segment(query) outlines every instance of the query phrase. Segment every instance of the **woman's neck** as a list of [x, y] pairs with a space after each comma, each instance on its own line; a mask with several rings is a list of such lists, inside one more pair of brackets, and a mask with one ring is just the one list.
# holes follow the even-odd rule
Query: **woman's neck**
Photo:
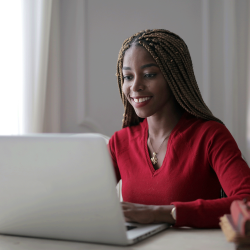
[[184, 111], [179, 105], [176, 105], [172, 108], [167, 110], [161, 115], [156, 114], [147, 118], [149, 133], [151, 138], [154, 138], [163, 137], [171, 133], [171, 132], [174, 128], [180, 119]]

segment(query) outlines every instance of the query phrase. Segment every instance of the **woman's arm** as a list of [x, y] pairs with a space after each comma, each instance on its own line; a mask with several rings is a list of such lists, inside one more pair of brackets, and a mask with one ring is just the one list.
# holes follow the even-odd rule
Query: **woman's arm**
[[[247, 196], [250, 196], [250, 170], [246, 162], [242, 159], [240, 151], [233, 137], [224, 125], [213, 122], [213, 125], [209, 129], [209, 133], [206, 134], [207, 138], [204, 140], [205, 144], [200, 146], [205, 148], [203, 149], [210, 166], [215, 172], [222, 187], [228, 197], [226, 198], [210, 200], [199, 199], [188, 202], [174, 201], [170, 204], [176, 206], [177, 220], [175, 226], [187, 226], [203, 228], [212, 228], [219, 227], [219, 218], [225, 214], [229, 214], [232, 201], [237, 200], [241, 200]], [[197, 172], [197, 178], [199, 178], [199, 174]]]

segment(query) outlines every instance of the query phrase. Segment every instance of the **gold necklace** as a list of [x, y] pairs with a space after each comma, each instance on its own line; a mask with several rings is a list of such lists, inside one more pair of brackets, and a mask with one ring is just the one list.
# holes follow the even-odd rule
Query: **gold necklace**
[[158, 153], [156, 153], [151, 142], [150, 135], [149, 137], [149, 141], [154, 152], [153, 151], [153, 156], [154, 157], [150, 158], [153, 165], [157, 164], [158, 160], [157, 155], [158, 154], [160, 149], [166, 139], [169, 138], [169, 137], [171, 133], [171, 131], [165, 138], [162, 142], [160, 146], [157, 151], [158, 151]]

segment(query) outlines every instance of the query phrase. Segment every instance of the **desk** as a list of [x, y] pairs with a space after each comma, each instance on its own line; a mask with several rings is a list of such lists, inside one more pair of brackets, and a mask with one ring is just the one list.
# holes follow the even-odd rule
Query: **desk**
[[169, 250], [176, 250], [180, 249], [195, 250], [212, 250], [210, 249], [217, 250], [231, 250], [235, 249], [234, 244], [227, 242], [221, 230], [219, 229], [203, 229], [205, 230], [185, 228], [175, 229], [171, 228], [157, 234], [136, 244], [129, 247], [123, 247], [104, 245], [86, 243], [62, 241], [31, 238], [7, 236], [0, 235], [0, 249], [3, 250], [86, 250], [100, 250], [98, 249], [106, 250], [125, 249], [142, 250], [160, 250], [164, 249]]

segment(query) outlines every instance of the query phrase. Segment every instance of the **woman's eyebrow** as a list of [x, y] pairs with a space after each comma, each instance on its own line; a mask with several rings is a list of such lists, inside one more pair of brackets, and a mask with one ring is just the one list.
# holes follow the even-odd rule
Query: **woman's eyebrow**
[[131, 68], [129, 67], [123, 67], [122, 70], [131, 70]]
[[154, 63], [149, 63], [151, 64], [146, 64], [142, 66], [141, 65], [141, 69], [147, 68], [148, 67], [152, 67], [153, 66], [158, 67], [158, 65]]
[[[153, 66], [158, 67], [158, 65], [154, 63], [149, 63], [151, 64], [146, 64], [142, 66], [141, 65], [141, 69], [147, 68], [148, 67], [152, 67]], [[131, 68], [129, 67], [123, 67], [122, 70], [131, 70]]]

